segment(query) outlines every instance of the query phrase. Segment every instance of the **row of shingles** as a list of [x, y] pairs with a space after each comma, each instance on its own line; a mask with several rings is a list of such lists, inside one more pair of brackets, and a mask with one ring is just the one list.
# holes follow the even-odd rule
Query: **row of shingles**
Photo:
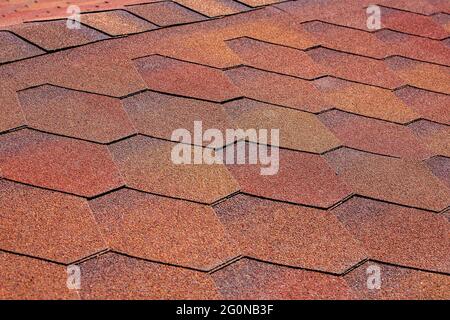
[[408, 11], [424, 15], [432, 15], [436, 14], [440, 12], [450, 12], [450, 8], [448, 7], [448, 3], [444, 0], [418, 0], [413, 2], [406, 0], [381, 0], [378, 4], [397, 9]]
[[[351, 83], [334, 79], [319, 79], [313, 82], [330, 94], [330, 104], [334, 103], [338, 107], [344, 106], [346, 111], [352, 112], [395, 122], [404, 123], [417, 119], [421, 117], [430, 120], [444, 123], [448, 122], [449, 116], [445, 107], [447, 95], [426, 91], [428, 90], [409, 87], [398, 89], [394, 93], [384, 89], [393, 89], [398, 88], [408, 82], [415, 83], [406, 79], [401, 79], [395, 71], [390, 69], [383, 61], [322, 48], [312, 49], [305, 52], [294, 48], [290, 48], [246, 38], [238, 38], [226, 42], [245, 64], [256, 68], [312, 80], [328, 75], [358, 83]], [[392, 111], [384, 114], [378, 113], [374, 102], [367, 104], [358, 103], [358, 92], [360, 100], [372, 96], [377, 96], [392, 105]], [[433, 74], [426, 70], [428, 77], [433, 79], [433, 83], [446, 82], [444, 78], [447, 70], [442, 66]], [[353, 101], [353, 108], [343, 101], [344, 96], [339, 94], [339, 91], [346, 91], [346, 96], [351, 95], [346, 101]], [[429, 108], [429, 103], [424, 105], [418, 101], [438, 102], [436, 108]], [[376, 88], [368, 85], [384, 87]], [[400, 97], [404, 102], [394, 96]]]
[[415, 209], [360, 197], [355, 197], [328, 211], [243, 195], [238, 195], [214, 206], [219, 218], [232, 238], [236, 240], [244, 255], [260, 260], [286, 265], [341, 274], [365, 258], [416, 268], [449, 274], [450, 266], [447, 258], [450, 242], [448, 238], [449, 222], [442, 214]]
[[57, 50], [70, 47], [83, 45], [88, 43], [106, 39], [111, 36], [115, 36], [153, 30], [156, 26], [125, 11], [121, 10], [113, 10], [104, 12], [83, 14], [80, 17], [81, 24], [77, 27], [74, 22], [65, 19], [25, 23], [8, 27], [9, 31], [32, 43], [40, 48], [49, 51]]
[[[67, 290], [67, 267], [26, 257], [1, 252], [0, 261], [2, 272], [2, 286], [0, 296], [4, 299], [183, 299], [345, 299], [448, 299], [449, 276], [379, 263], [367, 262], [343, 276], [337, 276], [316, 272], [270, 264], [245, 258], [231, 264], [211, 274], [141, 260], [112, 253], [102, 255], [81, 263], [81, 290]], [[380, 289], [368, 289], [368, 270], [373, 270], [374, 266], [379, 268], [382, 281]]]
[[[46, 22], [34, 24], [32, 34], [30, 35], [30, 28], [23, 25], [16, 27], [19, 34], [24, 33], [29, 37], [33, 36], [33, 40], [38, 44], [45, 48], [52, 50], [64, 47], [82, 44], [91, 41], [96, 41], [104, 36], [100, 33], [96, 32], [96, 30], [84, 27], [75, 31], [65, 28], [65, 20]], [[111, 35], [118, 35], [144, 31], [154, 28], [155, 26], [124, 11], [116, 10], [115, 11], [87, 14], [82, 16], [83, 20], [86, 24], [91, 26]], [[153, 3], [132, 7], [139, 11], [148, 12], [159, 12], [161, 9], [163, 12], [181, 10], [185, 11], [185, 8], [179, 6], [177, 7], [165, 8], [166, 6], [175, 5], [172, 3]], [[58, 33], [59, 37], [49, 37], [54, 40], [58, 38], [66, 39], [67, 41], [60, 40], [48, 42], [48, 36], [45, 41], [38, 35], [44, 33], [48, 35], [49, 31]], [[66, 33], [71, 33], [63, 37], [59, 36]], [[152, 8], [159, 5], [160, 8]]]
[[[243, 39], [237, 39], [228, 42], [230, 46], [235, 47], [247, 60], [271, 69], [278, 66], [264, 60], [264, 54], [259, 54], [255, 57], [251, 55], [252, 50], [263, 49], [270, 55], [276, 53], [278, 57], [288, 55], [298, 60], [303, 59], [309, 55], [315, 62], [329, 67], [324, 70], [312, 70], [309, 62], [305, 61], [306, 70], [302, 72], [298, 68], [293, 70], [294, 74], [300, 73], [303, 77], [318, 75], [325, 72], [329, 73], [334, 71], [336, 76], [347, 78], [352, 80], [393, 89], [399, 87], [405, 83], [421, 88], [449, 94], [447, 73], [449, 72], [447, 67], [400, 57], [392, 57], [382, 60], [375, 60], [394, 55], [404, 55], [411, 58], [417, 58], [417, 54], [428, 54], [419, 58], [429, 60], [440, 56], [439, 63], [448, 65], [449, 48], [442, 43], [427, 39], [421, 39], [423, 50], [414, 50], [413, 57], [404, 50], [411, 52], [411, 47], [417, 48], [417, 44], [411, 45], [418, 38], [414, 39], [406, 46], [392, 44], [392, 39], [405, 37], [415, 38], [389, 31], [376, 34], [385, 39], [380, 40], [372, 34], [318, 22], [301, 24], [298, 28], [305, 32], [310, 34], [311, 38], [315, 38], [316, 43], [335, 50], [348, 52], [349, 54], [334, 51], [323, 48], [308, 50], [306, 55], [289, 48], [270, 48], [270, 45]], [[356, 33], [351, 42], [341, 38], [347, 32]], [[375, 71], [357, 74], [351, 71], [362, 68]], [[359, 57], [350, 53], [372, 56], [377, 59]], [[279, 63], [277, 71], [282, 72], [285, 65]], [[341, 65], [352, 66], [350, 71], [345, 69]], [[434, 47], [433, 55], [429, 55], [430, 47]], [[426, 72], [429, 76], [425, 79], [421, 75]]]
[[[312, 77], [319, 77], [326, 74], [354, 81], [387, 87], [395, 88], [402, 84], [408, 79], [400, 80], [396, 73], [388, 68], [382, 61], [352, 55], [321, 48], [309, 50], [305, 53], [291, 48], [286, 48], [247, 39], [231, 40], [231, 46], [245, 63], [256, 67], [308, 79]], [[334, 79], [320, 79], [313, 82], [330, 94], [329, 101], [337, 107], [347, 111], [391, 121], [402, 123], [421, 118], [446, 124], [450, 118], [447, 111], [448, 95], [411, 87], [402, 88], [391, 92], [382, 88], [377, 88], [361, 85], [361, 83], [351, 83]], [[439, 81], [445, 83], [446, 68], [440, 66], [434, 73], [426, 68], [419, 72], [426, 73], [428, 78], [434, 83], [438, 83], [439, 91]], [[376, 101], [366, 98], [374, 96], [392, 105], [391, 112], [377, 113]], [[295, 67], [288, 67], [283, 58], [271, 60], [267, 58], [274, 57], [287, 57], [296, 62]], [[249, 56], [249, 52], [254, 49], [258, 49], [259, 55]], [[358, 103], [361, 98], [373, 102], [366, 104]], [[431, 103], [436, 104], [435, 108], [430, 108]], [[346, 95], [339, 94], [343, 91], [347, 92]], [[353, 102], [352, 106], [348, 105], [349, 101]], [[413, 84], [414, 81], [406, 81]]]
[[[313, 21], [300, 24], [298, 28], [309, 33], [323, 46], [341, 51], [367, 56], [379, 59], [395, 56], [402, 56], [407, 58], [445, 65], [449, 65], [448, 54], [448, 45], [443, 41], [422, 38], [388, 30], [381, 30], [375, 33], [366, 32], [324, 22], [318, 21]], [[426, 54], [429, 52], [433, 54]]]
[[[96, 220], [109, 244], [113, 249], [147, 259], [160, 261], [202, 269], [237, 252], [256, 258], [297, 267], [316, 269], [334, 273], [342, 273], [365, 256], [364, 250], [335, 217], [321, 210], [302, 207], [244, 196], [237, 196], [216, 206], [217, 218], [210, 208], [175, 200], [165, 199], [128, 190], [123, 190], [95, 200], [91, 204]], [[424, 212], [364, 199], [353, 199], [332, 211], [370, 253], [371, 258], [409, 266], [447, 272], [449, 267], [446, 259], [448, 223], [445, 218]], [[42, 239], [38, 246], [41, 254], [51, 253], [76, 256], [86, 250], [104, 246], [96, 229], [87, 223], [93, 219], [87, 214], [86, 205], [77, 199], [62, 199], [60, 194], [45, 192], [28, 187], [15, 187], [7, 182], [2, 192], [14, 208], [24, 210], [23, 198], [28, 200], [25, 218], [21, 218], [24, 226], [29, 226], [30, 221], [39, 220], [38, 227], [40, 234], [33, 234], [32, 239]], [[176, 269], [118, 256], [104, 257], [86, 262], [87, 275], [83, 270], [83, 281], [88, 297], [132, 297], [151, 296], [157, 298], [178, 296], [165, 291], [132, 292], [143, 287], [131, 281], [137, 274], [147, 279], [141, 271], [150, 269], [163, 278], [162, 288], [153, 283], [157, 290], [163, 290], [170, 280], [164, 274], [177, 277], [178, 273], [198, 279], [205, 276], [185, 270]], [[241, 284], [242, 279], [226, 279], [225, 292], [232, 297], [248, 296], [252, 292], [244, 292], [248, 283]], [[69, 228], [58, 230], [51, 228], [57, 219], [61, 219], [59, 210], [67, 211], [69, 201], [71, 208], [76, 208], [77, 217], [68, 214], [64, 219]], [[52, 236], [60, 240], [58, 246], [50, 245], [42, 233], [43, 229], [52, 231]], [[30, 229], [22, 227], [21, 236], [25, 239], [19, 246], [30, 247]], [[49, 215], [43, 221], [30, 214], [29, 207], [41, 213], [44, 208]], [[315, 286], [303, 286], [305, 297], [320, 293]], [[312, 275], [328, 284], [339, 280], [313, 273]], [[425, 276], [422, 290], [418, 294], [428, 294], [429, 279]], [[308, 276], [302, 271], [291, 270], [295, 289], [296, 276]], [[386, 231], [386, 224], [400, 228], [395, 234]], [[275, 287], [268, 296], [288, 293]], [[109, 277], [115, 278], [112, 288], [107, 285]], [[88, 233], [91, 246], [80, 240], [85, 238]], [[393, 290], [391, 294], [400, 296], [405, 293]], [[7, 281], [6, 288], [19, 279]], [[17, 197], [21, 198], [22, 205], [17, 206]], [[72, 227], [80, 229], [75, 236]], [[233, 243], [228, 237], [229, 233], [237, 243]], [[6, 218], [17, 220], [16, 214]], [[51, 202], [54, 206], [49, 210], [47, 205]], [[209, 223], [205, 229], [205, 215]], [[256, 274], [243, 274], [245, 278]], [[433, 291], [437, 295], [445, 291]], [[224, 226], [218, 224], [217, 216]], [[105, 289], [124, 290], [116, 292]], [[177, 227], [175, 234], [173, 227], [176, 223]], [[345, 296], [348, 292], [337, 292]], [[191, 224], [192, 219], [199, 221]], [[367, 220], [373, 221], [369, 226]]]
[[[366, 8], [374, 3], [365, 0], [361, 1], [354, 1], [348, 0], [344, 1], [328, 0], [319, 2], [310, 0], [306, 1], [290, 1], [274, 5], [278, 8], [294, 15], [299, 22], [304, 21], [319, 20], [356, 29], [372, 32], [368, 27], [369, 18], [374, 12], [366, 12]], [[440, 40], [448, 37], [448, 33], [445, 29], [444, 25], [441, 25], [441, 19], [425, 15], [383, 6], [379, 7], [380, 15], [381, 29], [393, 30], [422, 37]], [[434, 8], [434, 13], [440, 13], [439, 8]]]
[[[433, 40], [404, 33], [400, 30], [388, 30], [384, 29], [373, 32], [369, 32], [366, 27], [359, 29], [354, 29], [346, 26], [345, 20], [352, 20], [346, 14], [359, 19], [364, 18], [364, 27], [365, 25], [366, 14], [362, 3], [353, 1], [347, 2], [344, 5], [340, 2], [331, 0], [326, 2], [316, 3], [312, 1], [286, 2], [275, 6], [292, 15], [292, 16], [302, 28], [306, 28], [311, 32], [316, 33], [322, 37], [318, 40], [321, 40], [322, 44], [346, 51], [363, 54], [374, 57], [381, 58], [392, 55], [403, 55], [407, 57], [430, 61], [448, 65], [448, 53], [444, 50], [448, 48], [444, 41]], [[340, 17], [344, 16], [343, 22], [335, 24], [331, 21], [324, 19], [320, 20], [321, 16], [331, 15], [336, 17]], [[415, 27], [418, 23], [409, 23], [409, 25]], [[416, 48], [425, 48], [428, 50], [416, 50]], [[442, 21], [446, 20], [445, 17], [439, 16]], [[419, 26], [419, 30], [427, 29]], [[427, 54], [431, 51], [433, 55]]]

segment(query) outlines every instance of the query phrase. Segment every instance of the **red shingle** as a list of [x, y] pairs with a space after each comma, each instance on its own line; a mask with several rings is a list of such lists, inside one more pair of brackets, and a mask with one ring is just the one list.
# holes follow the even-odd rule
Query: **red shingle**
[[67, 28], [67, 20], [54, 20], [56, 21], [36, 22], [28, 24], [23, 24], [12, 27], [10, 30], [42, 48], [49, 50], [53, 50], [81, 45], [92, 42], [108, 38], [106, 35], [84, 25], [80, 25], [80, 28]]
[[232, 14], [248, 10], [248, 8], [238, 2], [231, 0], [204, 0], [200, 1], [194, 0], [176, 0], [174, 1], [189, 8], [193, 10], [201, 13], [210, 17], [226, 15]]
[[240, 2], [253, 7], [261, 6], [266, 5], [278, 3], [284, 1], [282, 0], [240, 0]]
[[450, 189], [450, 158], [440, 156], [436, 156], [427, 160], [426, 163], [433, 173], [435, 175], [445, 183]]
[[0, 299], [16, 300], [19, 299], [34, 300], [51, 299], [78, 300], [79, 296], [76, 290], [69, 290], [67, 287], [67, 270], [65, 266], [51, 263], [36, 259], [0, 252], [0, 269], [2, 272], [1, 278], [2, 284], [0, 288]]
[[13, 183], [0, 181], [0, 201], [2, 205], [2, 211], [0, 217], [2, 221], [0, 241], [0, 248], [6, 250], [47, 259], [62, 263], [70, 263], [105, 249], [106, 245], [92, 215], [87, 202], [83, 199], [72, 196]]
[[91, 27], [113, 36], [147, 31], [157, 28], [155, 25], [139, 18], [123, 10], [114, 10], [110, 11], [84, 14], [81, 17], [81, 22]]
[[388, 66], [395, 71], [397, 75], [403, 79], [407, 84], [424, 89], [443, 93], [450, 94], [450, 68], [433, 64], [415, 61], [400, 57], [393, 57], [385, 60]]
[[344, 148], [326, 154], [325, 156], [330, 164], [336, 171], [340, 178], [352, 187], [353, 192], [357, 194], [377, 199], [436, 211], [440, 211], [450, 205], [450, 191], [423, 163], [409, 161], [382, 156], [375, 155]]
[[11, 61], [17, 60], [34, 56], [44, 53], [44, 51], [23, 40], [19, 38], [15, 35], [6, 31], [0, 31], [0, 64]]
[[382, 23], [384, 27], [398, 31], [436, 39], [442, 39], [448, 37], [449, 33], [446, 31], [429, 16], [426, 16], [409, 12], [387, 8], [382, 8], [381, 11]]
[[312, 36], [316, 38], [323, 46], [337, 50], [378, 58], [382, 58], [390, 54], [389, 47], [377, 38], [375, 34], [359, 30], [352, 29], [341, 26], [338, 26], [318, 21], [313, 21], [302, 24], [302, 28], [308, 32]]
[[435, 14], [432, 17], [433, 21], [439, 24], [444, 29], [449, 33], [450, 33], [450, 14], [442, 13], [443, 12]]
[[342, 142], [346, 146], [370, 152], [410, 159], [420, 160], [429, 158], [433, 155], [416, 137], [407, 127], [379, 120], [367, 118], [339, 111], [329, 111], [317, 116]]
[[318, 90], [308, 81], [288, 76], [285, 76], [274, 73], [262, 71], [246, 67], [240, 67], [226, 71], [226, 74], [241, 91], [243, 96], [266, 102], [312, 112], [318, 112], [329, 108], [322, 99]]
[[410, 87], [405, 87], [395, 92], [395, 94], [405, 102], [409, 108], [413, 110], [424, 118], [430, 120], [446, 124], [450, 123], [450, 96], [416, 88]]
[[[345, 276], [345, 280], [354, 291], [359, 293], [361, 299], [386, 299], [395, 300], [399, 299], [424, 300], [438, 300], [436, 299], [448, 300], [450, 296], [448, 289], [450, 285], [450, 277], [441, 274], [431, 273], [371, 262], [367, 263], [359, 267]], [[381, 278], [381, 289], [369, 289], [367, 284], [368, 282], [368, 271], [373, 275], [373, 270], [368, 267], [374, 268], [379, 267]]]
[[450, 130], [449, 126], [439, 124], [424, 120], [419, 120], [407, 126], [414, 132], [421, 142], [427, 146], [431, 150], [438, 155], [441, 155], [450, 157]]
[[390, 55], [397, 55], [415, 59], [427, 61], [442, 64], [450, 64], [450, 55], [449, 57], [450, 50], [442, 41], [419, 37], [389, 30], [381, 30], [373, 34], [389, 48]]
[[263, 42], [249, 38], [240, 38], [227, 41], [227, 45], [240, 57], [245, 64], [257, 68], [266, 70], [295, 76], [308, 79], [312, 79], [325, 74], [320, 65], [316, 64], [305, 52], [296, 49]]
[[25, 124], [25, 119], [17, 98], [16, 89], [14, 84], [7, 80], [10, 79], [10, 75], [6, 73], [7, 74], [0, 74], [0, 80], [2, 84], [0, 87], [0, 112], [2, 116], [0, 118], [0, 132], [15, 128], [21, 126]]
[[450, 241], [448, 237], [450, 230], [450, 223], [446, 218], [439, 214], [404, 207], [356, 197], [349, 200], [332, 211], [351, 233], [364, 247], [368, 252], [368, 257], [375, 260], [405, 266], [428, 270], [448, 273], [450, 269], [450, 262], [448, 258], [448, 253], [450, 249]]
[[[226, 128], [231, 128], [231, 124], [226, 120], [227, 116], [223, 107], [219, 104], [191, 99], [177, 97], [149, 91], [135, 95], [122, 100], [123, 105], [129, 116], [139, 133], [145, 134], [154, 137], [171, 140], [173, 131], [180, 128], [186, 128], [193, 131], [194, 121], [202, 121], [203, 130], [212, 129], [218, 129], [225, 133]], [[201, 144], [206, 146], [211, 142], [204, 142]]]
[[215, 101], [221, 101], [230, 99], [239, 96], [239, 91], [224, 74], [221, 70], [216, 69], [192, 63], [177, 60], [157, 55], [135, 59], [136, 68], [142, 76], [147, 84], [148, 88], [159, 91], [191, 97]]
[[320, 91], [329, 108], [333, 107], [341, 110], [366, 116], [399, 123], [407, 123], [420, 117], [412, 110], [390, 90], [375, 87], [351, 82], [330, 77], [326, 77], [314, 81], [314, 84]]
[[[261, 164], [253, 165], [237, 164], [226, 166], [239, 183], [242, 191], [251, 194], [268, 198], [322, 207], [329, 207], [351, 194], [349, 188], [339, 179], [321, 156], [300, 152], [279, 149], [279, 171], [273, 175], [261, 175], [260, 169], [265, 166]], [[230, 146], [225, 149], [229, 152]], [[275, 162], [271, 164], [275, 167]]]
[[241, 248], [243, 255], [279, 264], [337, 273], [342, 273], [366, 257], [365, 252], [335, 217], [329, 215], [326, 211], [255, 198], [243, 195], [238, 195], [221, 203], [214, 208], [229, 234], [238, 243]]
[[48, 83], [68, 88], [119, 97], [145, 89], [145, 84], [134, 67], [132, 61], [129, 61], [120, 49], [119, 43], [113, 42], [99, 42], [91, 45], [58, 52], [37, 57], [33, 59], [24, 60], [10, 65], [6, 65], [4, 70], [20, 84], [21, 88], [15, 90], [17, 90]]
[[219, 291], [225, 299], [239, 299], [262, 300], [267, 299], [272, 300], [281, 299], [285, 300], [292, 299], [349, 299], [357, 297], [342, 277], [333, 276], [321, 273], [273, 265], [248, 259], [242, 259], [212, 274]]
[[[449, 299], [448, 233], [450, 194], [448, 109], [450, 50], [448, 0], [380, 0], [382, 30], [368, 30], [366, 9], [373, 0], [241, 0], [171, 1], [149, 0], [76, 0], [70, 2], [81, 7], [82, 29], [66, 28], [66, 4], [58, 0], [39, 0], [29, 5], [20, 0], [0, 7], [1, 25], [6, 25], [0, 33], [0, 224], [4, 231], [0, 241], [0, 298], [169, 299], [387, 299]], [[208, 129], [243, 129], [227, 139], [214, 138], [213, 144], [199, 135], [179, 145], [173, 130], [193, 135], [194, 121], [202, 121], [202, 134]], [[76, 261], [81, 265], [81, 291], [68, 291], [66, 264]], [[370, 290], [370, 265], [378, 263], [381, 268], [381, 289]], [[176, 164], [181, 145], [196, 164]], [[237, 160], [236, 147], [245, 152], [244, 164], [221, 163], [223, 158]], [[202, 153], [219, 155], [217, 164], [207, 165]], [[18, 24], [25, 20], [48, 19], [52, 21]]]
[[123, 109], [119, 100], [113, 98], [92, 94], [46, 85], [19, 92], [19, 100], [24, 111], [28, 125], [34, 128], [50, 132], [87, 140], [95, 141], [104, 143], [116, 140], [134, 133], [134, 129], [126, 113]]
[[417, 0], [413, 1], [405, 0], [380, 0], [379, 4], [389, 7], [420, 13], [425, 15], [429, 15], [438, 12], [439, 10], [437, 7], [433, 6], [432, 1], [428, 0]]
[[89, 202], [95, 218], [112, 249], [134, 256], [152, 260], [204, 270], [209, 270], [237, 256], [239, 252], [230, 240], [213, 210], [207, 206], [199, 205], [180, 200], [175, 200], [130, 190], [121, 190]]
[[177, 267], [173, 267], [140, 260], [110, 253], [87, 261], [80, 265], [83, 283], [80, 295], [82, 299], [131, 299], [136, 300], [147, 299], [159, 299], [163, 300], [174, 299], [215, 299], [220, 298], [213, 281], [207, 273], [193, 271]]
[[326, 74], [366, 84], [393, 89], [404, 85], [404, 82], [399, 78], [382, 61], [339, 52], [324, 48], [316, 48], [318, 49], [309, 50], [307, 53], [316, 64], [320, 65]]
[[54, 136], [25, 129], [0, 136], [0, 171], [2, 176], [16, 181], [90, 197], [120, 187], [123, 183], [106, 147], [82, 141]]

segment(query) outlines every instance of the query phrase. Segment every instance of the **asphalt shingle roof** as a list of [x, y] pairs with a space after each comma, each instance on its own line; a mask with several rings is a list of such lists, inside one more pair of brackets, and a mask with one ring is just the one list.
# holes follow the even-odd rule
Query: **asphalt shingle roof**
[[[450, 5], [447, 0], [380, 0], [382, 29], [369, 31], [366, 24], [368, 0], [277, 0], [71, 1], [81, 7], [81, 29], [67, 29], [67, 1], [45, 0], [11, 0], [0, 6], [0, 299], [336, 299], [450, 299], [450, 53], [449, 30]], [[223, 164], [176, 165], [171, 161], [172, 133], [176, 128], [192, 129], [194, 121], [202, 121], [205, 129], [280, 129], [280, 165], [276, 175], [260, 175], [260, 166]], [[382, 287], [378, 290], [367, 289], [367, 268], [374, 265], [381, 267]], [[67, 289], [67, 269], [70, 264], [81, 267], [81, 289]], [[205, 142], [193, 143], [195, 151], [208, 149]], [[229, 151], [233, 146], [224, 142], [216, 150]], [[257, 141], [246, 139], [245, 148]]]

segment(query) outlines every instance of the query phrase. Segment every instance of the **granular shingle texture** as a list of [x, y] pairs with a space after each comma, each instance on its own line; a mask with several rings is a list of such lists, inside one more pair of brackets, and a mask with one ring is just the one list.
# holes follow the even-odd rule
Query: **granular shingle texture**
[[[373, 30], [365, 8], [374, 4], [372, 0], [145, 0], [70, 0], [81, 9], [78, 24], [67, 11], [67, 0], [13, 0], [0, 5], [0, 299], [450, 299], [450, 27], [450, 2], [443, 0], [379, 0], [380, 29]], [[74, 286], [71, 275], [80, 271], [81, 287]], [[380, 283], [370, 275], [380, 275]]]

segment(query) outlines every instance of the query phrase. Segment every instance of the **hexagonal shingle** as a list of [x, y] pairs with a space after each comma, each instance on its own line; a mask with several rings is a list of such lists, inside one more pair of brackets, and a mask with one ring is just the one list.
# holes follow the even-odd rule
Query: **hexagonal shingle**
[[340, 145], [340, 141], [318, 120], [316, 116], [305, 112], [280, 107], [248, 99], [240, 99], [224, 104], [225, 109], [231, 122], [235, 128], [248, 129], [278, 129], [280, 132], [280, 147], [317, 153], [321, 153], [334, 148]]
[[239, 251], [229, 238], [213, 210], [209, 207], [184, 201], [162, 197], [131, 190], [124, 189], [93, 200], [89, 204], [104, 235], [113, 249], [133, 256], [155, 261], [188, 267], [207, 271], [239, 255]]
[[0, 218], [1, 223], [0, 248], [6, 250], [63, 263], [70, 263], [78, 260], [100, 251], [107, 247], [99, 230], [86, 200], [73, 196], [5, 181], [0, 181], [0, 200], [2, 207]]
[[0, 64], [3, 63], [30, 57], [44, 53], [44, 51], [21, 39], [12, 33], [5, 31], [0, 31]]
[[428, 158], [434, 154], [429, 150], [415, 136], [406, 126], [395, 124], [380, 120], [368, 118], [351, 114], [337, 110], [331, 110], [317, 116], [333, 134], [335, 134], [346, 146], [366, 151], [409, 159], [423, 160]]
[[196, 12], [182, 6], [174, 2], [163, 1], [165, 2], [148, 3], [146, 4], [140, 4], [132, 6], [128, 6], [127, 10], [134, 13], [139, 16], [160, 26], [166, 26], [185, 23], [189, 23], [204, 20], [206, 19], [206, 17]]
[[228, 78], [221, 70], [197, 64], [165, 57], [158, 55], [152, 55], [152, 56], [135, 59], [134, 62], [138, 71], [141, 75], [149, 88], [157, 91], [190, 97], [220, 102], [220, 101], [227, 100], [240, 96], [239, 90]]
[[112, 253], [109, 253], [84, 262], [80, 266], [83, 277], [83, 282], [80, 294], [81, 298], [86, 299], [173, 299], [216, 299], [220, 298], [213, 281], [207, 273], [145, 261]]
[[336, 300], [357, 298], [357, 296], [343, 278], [319, 272], [308, 271], [266, 263], [244, 258], [216, 272], [212, 273], [211, 277], [214, 279], [219, 291], [225, 299], [248, 299], [252, 300], [277, 299], [287, 300], [292, 299], [331, 299]]
[[440, 211], [450, 205], [450, 189], [434, 175], [423, 163], [416, 161], [410, 161], [383, 156], [376, 155], [350, 149], [342, 148], [342, 149], [331, 151], [324, 156], [328, 162], [336, 171], [338, 176], [350, 186], [354, 193], [372, 198], [435, 211]]
[[[126, 185], [130, 187], [153, 193], [205, 203], [211, 203], [237, 191], [239, 187], [225, 166], [221, 164], [210, 165], [206, 164], [176, 164], [172, 162], [171, 156], [172, 148], [177, 144], [141, 136], [137, 136], [112, 144], [109, 148], [119, 169], [125, 177]], [[192, 147], [192, 152], [202, 147]]]
[[336, 273], [341, 273], [366, 258], [366, 254], [361, 246], [339, 222], [336, 218], [329, 215], [326, 211], [261, 199], [244, 195], [237, 195], [218, 204], [214, 208], [220, 220], [224, 225], [231, 238], [237, 242], [243, 251], [243, 255], [278, 264]]
[[426, 270], [449, 273], [450, 269], [450, 263], [448, 256], [450, 249], [450, 240], [448, 236], [450, 231], [450, 223], [442, 214], [433, 213], [358, 197], [354, 197], [332, 210], [340, 221], [367, 251], [370, 259]]
[[80, 28], [67, 28], [67, 20], [63, 19], [59, 20], [21, 24], [11, 27], [11, 30], [31, 42], [47, 50], [55, 50], [63, 48], [76, 46], [109, 38], [105, 34], [80, 24]]
[[0, 172], [1, 176], [15, 181], [89, 197], [97, 195], [121, 186], [123, 182], [113, 162], [106, 146], [102, 146], [87, 142], [47, 134], [25, 129], [0, 136]]
[[134, 133], [135, 131], [125, 111], [122, 107], [119, 100], [101, 95], [91, 94], [49, 85], [45, 85], [18, 92], [19, 100], [27, 120], [27, 124], [33, 128], [68, 136], [83, 139], [104, 143], [110, 142], [124, 137]]
[[[162, 139], [171, 140], [173, 131], [180, 128], [188, 128], [193, 129], [194, 121], [201, 121], [203, 130], [212, 129], [218, 129], [224, 133], [227, 128], [231, 128], [232, 124], [228, 121], [226, 113], [222, 105], [210, 102], [172, 96], [149, 91], [148, 91], [123, 99], [122, 103], [130, 118], [139, 133]], [[207, 145], [210, 143], [205, 141], [202, 145]]]
[[[272, 199], [325, 208], [329, 207], [345, 198], [351, 194], [351, 190], [335, 173], [322, 156], [301, 152], [283, 149], [279, 149], [278, 162], [277, 166], [275, 155], [270, 159], [271, 163], [265, 166], [259, 162], [253, 165], [245, 164], [227, 164], [227, 167], [233, 176], [239, 183], [241, 191], [254, 195]], [[261, 175], [261, 168], [271, 166], [273, 175]], [[225, 154], [231, 150], [229, 145], [225, 149]], [[245, 147], [249, 148], [248, 142]]]
[[33, 300], [52, 299], [56, 300], [71, 299], [80, 299], [76, 290], [69, 290], [67, 287], [67, 268], [62, 265], [18, 255], [0, 252], [0, 265], [2, 285], [0, 291], [0, 299], [22, 299]]

